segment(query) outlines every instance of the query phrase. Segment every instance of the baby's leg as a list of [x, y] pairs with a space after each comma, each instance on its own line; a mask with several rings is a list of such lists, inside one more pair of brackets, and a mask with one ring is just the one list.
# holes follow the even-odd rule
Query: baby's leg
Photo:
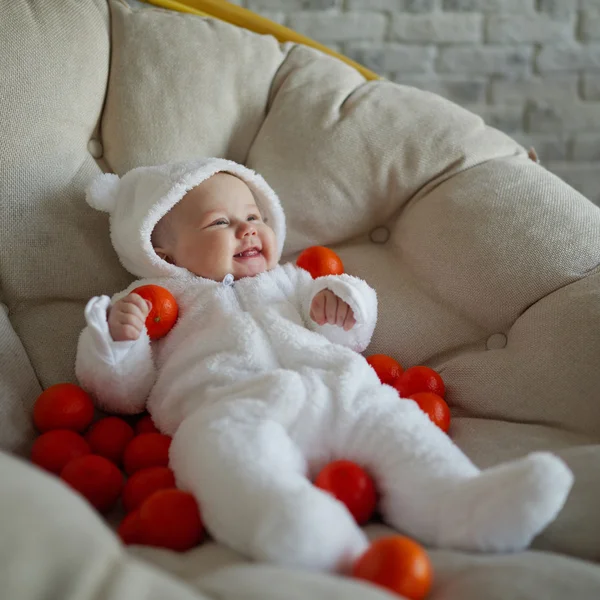
[[320, 570], [346, 570], [367, 546], [367, 539], [342, 504], [313, 486], [307, 478], [305, 460], [280, 424], [266, 418], [264, 403], [246, 400], [228, 404], [230, 409], [219, 407], [194, 413], [184, 421], [174, 435], [170, 453], [170, 463], [180, 487], [193, 493], [198, 500], [204, 522], [215, 539], [256, 560]]
[[342, 424], [334, 437], [337, 455], [363, 464], [375, 476], [381, 495], [381, 509], [384, 517], [391, 525], [428, 544], [467, 550], [492, 551], [518, 550], [527, 547], [535, 535], [553, 520], [563, 506], [572, 484], [572, 474], [560, 459], [548, 453], [539, 453], [480, 472], [453, 442], [411, 401], [400, 399], [392, 388], [374, 388], [371, 396], [355, 400], [352, 423]]

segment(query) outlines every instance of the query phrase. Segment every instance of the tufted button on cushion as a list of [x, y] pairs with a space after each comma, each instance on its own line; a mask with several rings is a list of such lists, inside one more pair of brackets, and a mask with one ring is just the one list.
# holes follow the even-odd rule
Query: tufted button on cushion
[[497, 350], [505, 348], [507, 342], [507, 338], [505, 334], [501, 333], [495, 333], [488, 338], [486, 344], [486, 348], [489, 350]]
[[378, 227], [372, 230], [370, 234], [370, 238], [373, 243], [379, 244], [383, 244], [387, 242], [390, 236], [390, 230], [386, 227]]
[[87, 147], [91, 155], [95, 158], [101, 158], [103, 155], [103, 147], [102, 143], [97, 139], [93, 138], [89, 140]]

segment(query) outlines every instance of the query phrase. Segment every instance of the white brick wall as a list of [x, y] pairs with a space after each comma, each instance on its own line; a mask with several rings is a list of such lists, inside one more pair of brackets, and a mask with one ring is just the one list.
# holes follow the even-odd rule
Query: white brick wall
[[492, 125], [507, 132], [524, 145], [534, 145], [542, 163], [600, 205], [600, 0], [233, 0], [237, 4], [247, 7], [341, 51], [389, 79], [441, 94], [479, 114]]

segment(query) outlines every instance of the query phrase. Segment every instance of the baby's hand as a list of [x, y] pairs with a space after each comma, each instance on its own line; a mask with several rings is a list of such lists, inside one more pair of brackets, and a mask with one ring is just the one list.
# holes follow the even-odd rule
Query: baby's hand
[[145, 326], [145, 321], [147, 316], [151, 309], [151, 304], [136, 293], [130, 293], [125, 297], [118, 301], [109, 309], [108, 318], [108, 323], [109, 331], [113, 341], [132, 341], [138, 339]]
[[310, 311], [310, 316], [317, 324], [322, 325], [327, 323], [343, 327], [345, 331], [349, 331], [354, 326], [356, 322], [353, 311], [349, 305], [329, 290], [323, 290], [316, 294], [312, 301]]

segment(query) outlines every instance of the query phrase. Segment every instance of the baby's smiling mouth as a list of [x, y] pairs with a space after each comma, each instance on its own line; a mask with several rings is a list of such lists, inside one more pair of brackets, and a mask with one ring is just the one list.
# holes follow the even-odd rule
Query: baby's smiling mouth
[[262, 250], [257, 247], [251, 247], [235, 255], [234, 254], [234, 258], [250, 258], [255, 257], [261, 254]]

